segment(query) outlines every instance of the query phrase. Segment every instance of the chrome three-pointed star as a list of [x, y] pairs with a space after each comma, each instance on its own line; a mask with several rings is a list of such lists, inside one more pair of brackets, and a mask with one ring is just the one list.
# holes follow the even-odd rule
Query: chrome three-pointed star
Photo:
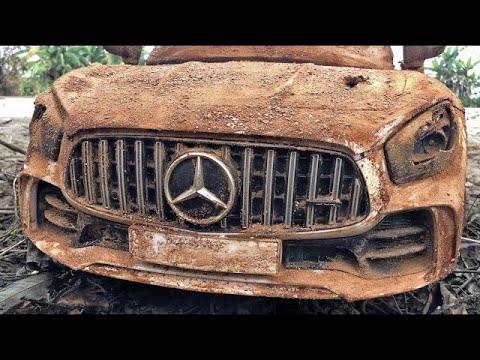
[[204, 180], [202, 160], [200, 156], [196, 156], [196, 160], [194, 178], [193, 185], [187, 190], [179, 195], [175, 198], [171, 200], [171, 204], [177, 204], [193, 198], [199, 197], [204, 199], [222, 208], [226, 209], [228, 205], [225, 203], [214, 194], [205, 187]]

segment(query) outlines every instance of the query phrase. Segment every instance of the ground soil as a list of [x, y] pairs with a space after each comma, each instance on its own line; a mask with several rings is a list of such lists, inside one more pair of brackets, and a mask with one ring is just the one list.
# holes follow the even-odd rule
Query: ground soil
[[[17, 314], [45, 313], [66, 314], [99, 313], [110, 314], [274, 314], [282, 313], [325, 314], [420, 314], [431, 313], [480, 314], [480, 273], [462, 272], [480, 269], [480, 128], [472, 125], [469, 129], [469, 159], [466, 213], [467, 219], [464, 236], [479, 242], [464, 241], [460, 258], [457, 265], [458, 272], [454, 272], [442, 281], [412, 292], [371, 300], [355, 302], [298, 300], [204, 294], [140, 284], [77, 272], [62, 268], [54, 270], [54, 278], [43, 298], [25, 298], [7, 312]], [[26, 242], [15, 215], [13, 185], [15, 176], [23, 165], [24, 156], [0, 146], [0, 291], [8, 285], [38, 273], [25, 267]], [[0, 138], [23, 148], [27, 148], [29, 119], [0, 119]], [[480, 123], [480, 112], [469, 112], [470, 124]]]

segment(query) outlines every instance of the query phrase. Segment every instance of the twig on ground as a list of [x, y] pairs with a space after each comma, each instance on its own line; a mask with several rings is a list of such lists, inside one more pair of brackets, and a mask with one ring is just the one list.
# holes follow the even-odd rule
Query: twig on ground
[[100, 289], [104, 294], [107, 294], [107, 291], [99, 284], [92, 280], [87, 277], [86, 278], [87, 282], [88, 282]]
[[423, 315], [427, 314], [430, 307], [432, 303], [433, 299], [433, 295], [431, 290], [430, 288], [429, 293], [427, 300], [423, 309], [422, 308], [422, 313]]
[[0, 259], [1, 259], [3, 255], [7, 253], [11, 250], [20, 245], [26, 240], [24, 239], [21, 240], [13, 245], [12, 245], [9, 247], [8, 247], [1, 252], [0, 253]]
[[16, 228], [15, 226], [11, 226], [7, 231], [6, 229], [6, 232], [2, 234], [0, 234], [0, 240], [4, 238], [6, 238], [10, 236], [15, 230]]
[[362, 305], [360, 305], [360, 309], [361, 313], [366, 315], [367, 313], [368, 315], [367, 310], [367, 304], [368, 300], [364, 300], [363, 302], [362, 300]]
[[461, 291], [470, 283], [475, 279], [475, 275], [471, 275], [464, 283], [455, 290], [456, 295], [457, 294]]
[[58, 300], [77, 290], [80, 286], [81, 282], [81, 278], [79, 278], [69, 289], [68, 287], [58, 293], [51, 301], [53, 303], [57, 303]]
[[474, 202], [473, 203], [470, 207], [467, 213], [466, 218], [468, 218], [470, 214], [471, 211], [475, 205], [480, 196], [480, 192], [475, 198]]
[[399, 306], [399, 305], [395, 297], [396, 296], [392, 296], [393, 299], [395, 303], [397, 309], [402, 316], [403, 314], [403, 313]]
[[17, 182], [19, 178], [20, 174], [18, 174], [13, 181], [12, 188], [13, 188], [14, 202], [14, 208], [15, 220], [17, 223], [20, 219], [20, 216], [18, 206]]
[[14, 234], [15, 231], [19, 231], [19, 223], [14, 221], [10, 224], [9, 228], [5, 229], [5, 232], [2, 234], [0, 234], [0, 244], [8, 240], [11, 235], [12, 237], [12, 235], [16, 237], [16, 234]]
[[461, 240], [463, 241], [467, 241], [476, 243], [480, 244], [480, 240], [473, 239], [466, 237], [462, 237]]
[[0, 274], [0, 279], [3, 280], [10, 280], [10, 281], [19, 279], [24, 278], [32, 275], [30, 274], [26, 273], [21, 275], [11, 274]]
[[422, 299], [421, 301], [417, 296], [414, 296], [416, 295], [412, 292], [407, 293], [411, 296], [417, 301], [421, 303], [423, 303]]
[[0, 145], [2, 145], [15, 152], [17, 152], [24, 155], [26, 154], [26, 152], [25, 150], [20, 148], [15, 145], [9, 143], [1, 139], [0, 140]]
[[457, 273], [467, 273], [476, 274], [480, 274], [480, 270], [456, 270], [452, 272]]
[[16, 250], [12, 250], [7, 254], [3, 255], [0, 259], [1, 261], [6, 260], [12, 257], [18, 256], [22, 256], [23, 255], [21, 254], [26, 252], [26, 250], [24, 250], [20, 253], [14, 251]]

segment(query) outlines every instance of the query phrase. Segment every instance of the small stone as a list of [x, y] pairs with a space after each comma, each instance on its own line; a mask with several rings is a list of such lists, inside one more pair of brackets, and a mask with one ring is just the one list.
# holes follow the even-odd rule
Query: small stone
[[471, 179], [473, 184], [479, 186], [480, 186], [480, 175], [474, 175]]

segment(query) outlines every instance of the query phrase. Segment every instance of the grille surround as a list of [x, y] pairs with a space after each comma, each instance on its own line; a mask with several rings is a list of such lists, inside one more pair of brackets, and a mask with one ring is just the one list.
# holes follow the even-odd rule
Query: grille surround
[[[67, 197], [74, 203], [95, 210], [99, 215], [104, 214], [121, 222], [144, 222], [204, 232], [241, 233], [250, 230], [292, 232], [318, 231], [344, 227], [355, 224], [365, 219], [369, 212], [368, 195], [363, 177], [355, 163], [347, 154], [323, 148], [245, 141], [212, 140], [199, 138], [161, 136], [151, 133], [99, 133], [80, 136], [72, 146], [64, 176]], [[237, 193], [234, 207], [226, 217], [217, 223], [209, 225], [196, 225], [177, 217], [166, 202], [163, 184], [166, 168], [179, 156], [190, 151], [207, 151], [221, 157], [237, 171]], [[309, 180], [316, 177], [316, 183]]]

